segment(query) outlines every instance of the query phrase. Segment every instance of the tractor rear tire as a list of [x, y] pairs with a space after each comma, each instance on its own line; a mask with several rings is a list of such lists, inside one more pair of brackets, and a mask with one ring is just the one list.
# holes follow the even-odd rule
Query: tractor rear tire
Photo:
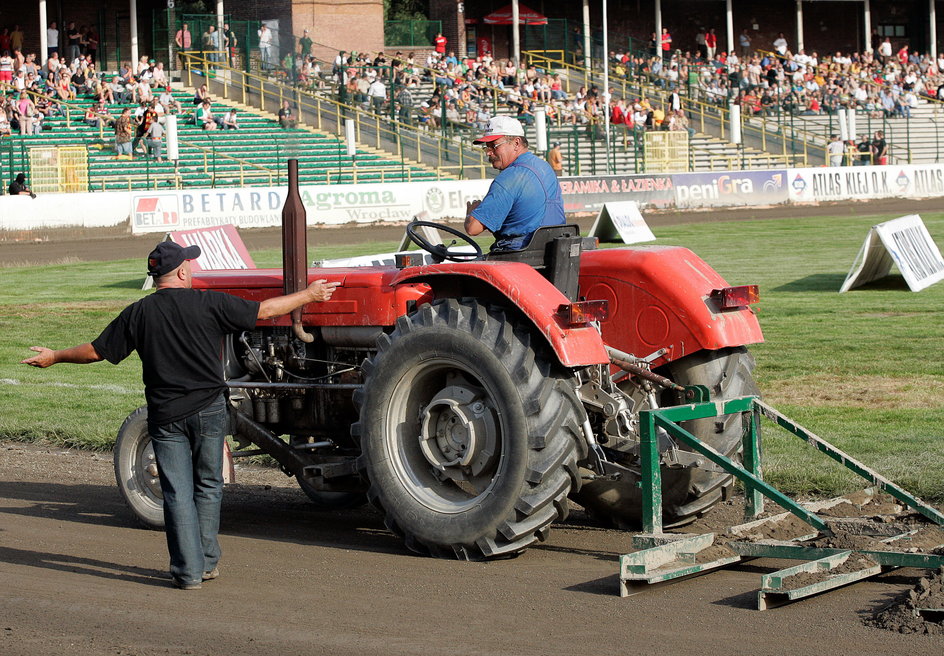
[[567, 517], [567, 494], [580, 486], [577, 463], [587, 453], [582, 431], [585, 414], [575, 393], [573, 376], [536, 351], [529, 332], [498, 308], [487, 307], [474, 300], [443, 299], [399, 319], [393, 332], [378, 339], [378, 353], [364, 362], [365, 385], [355, 396], [361, 417], [351, 430], [361, 443], [363, 472], [369, 482], [368, 498], [384, 513], [386, 527], [402, 537], [410, 550], [439, 557], [478, 560], [516, 555], [537, 540], [544, 540], [553, 521]]
[[143, 406], [128, 416], [119, 429], [113, 453], [114, 468], [117, 485], [122, 496], [140, 523], [149, 528], [156, 529], [164, 529], [163, 498], [156, 470], [157, 464], [147, 427], [147, 407]]
[[[701, 351], [669, 364], [664, 374], [681, 386], [702, 385], [709, 389], [711, 401], [725, 400], [759, 393], [752, 375], [754, 360], [745, 347], [737, 347], [711, 351]], [[726, 473], [698, 468], [669, 469], [662, 468], [663, 505], [663, 524], [666, 529], [692, 522], [729, 494], [734, 478]], [[638, 529], [641, 523], [641, 490], [637, 486], [638, 479], [615, 481], [597, 480], [586, 483], [574, 499], [596, 518], [621, 528]], [[729, 458], [738, 459], [741, 445], [742, 426], [739, 414], [681, 422], [682, 427]], [[663, 404], [672, 404], [671, 398], [665, 398]]]

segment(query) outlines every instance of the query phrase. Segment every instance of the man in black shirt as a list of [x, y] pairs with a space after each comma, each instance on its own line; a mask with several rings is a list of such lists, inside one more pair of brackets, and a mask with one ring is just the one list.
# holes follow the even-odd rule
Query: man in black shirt
[[867, 135], [863, 134], [859, 142], [857, 143], [856, 148], [858, 154], [855, 165], [863, 166], [872, 164], [871, 145], [871, 141]]
[[278, 114], [278, 121], [283, 129], [294, 129], [296, 126], [296, 120], [288, 100], [284, 100], [282, 108], [279, 109]]
[[8, 192], [9, 195], [27, 195], [36, 198], [35, 194], [29, 189], [25, 182], [25, 174], [19, 173], [13, 182], [9, 185]]
[[329, 300], [337, 284], [318, 279], [302, 291], [257, 302], [218, 292], [192, 290], [191, 261], [201, 256], [199, 246], [182, 247], [172, 242], [161, 242], [148, 256], [148, 273], [155, 278], [156, 291], [124, 309], [94, 341], [63, 350], [53, 350], [37, 346], [30, 348], [38, 354], [21, 362], [41, 369], [59, 363], [86, 364], [106, 360], [116, 365], [136, 349], [141, 359], [148, 411], [148, 429], [159, 467], [171, 574], [176, 587], [188, 590], [201, 588], [201, 581], [217, 578], [220, 550], [217, 537], [222, 493], [222, 449], [229, 426], [222, 359], [223, 338], [231, 332], [254, 329], [257, 320], [283, 315], [307, 303]]

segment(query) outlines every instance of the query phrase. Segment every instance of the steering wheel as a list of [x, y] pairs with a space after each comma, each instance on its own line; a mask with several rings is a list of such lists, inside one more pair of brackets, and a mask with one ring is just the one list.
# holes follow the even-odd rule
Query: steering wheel
[[[449, 226], [432, 222], [413, 220], [406, 227], [406, 233], [410, 240], [422, 249], [433, 255], [434, 261], [438, 263], [447, 260], [457, 262], [475, 261], [484, 259], [482, 248], [466, 234]], [[417, 232], [417, 227], [428, 227], [443, 231], [457, 237], [465, 243], [473, 247], [474, 252], [459, 251], [455, 249], [456, 241], [454, 240], [447, 246], [443, 244], [433, 245], [422, 235]]]

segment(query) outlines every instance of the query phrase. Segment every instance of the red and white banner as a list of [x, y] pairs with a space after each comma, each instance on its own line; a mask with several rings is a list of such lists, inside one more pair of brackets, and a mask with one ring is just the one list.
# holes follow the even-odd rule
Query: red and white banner
[[181, 231], [169, 232], [169, 238], [176, 243], [185, 246], [198, 245], [201, 250], [201, 256], [192, 263], [193, 271], [229, 269], [252, 269], [256, 267], [247, 249], [234, 226], [229, 224], [220, 226]]

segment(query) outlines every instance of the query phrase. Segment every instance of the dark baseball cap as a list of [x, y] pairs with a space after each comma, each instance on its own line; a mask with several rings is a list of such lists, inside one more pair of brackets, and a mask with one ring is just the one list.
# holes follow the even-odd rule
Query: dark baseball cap
[[148, 257], [148, 275], [155, 277], [160, 277], [178, 268], [184, 261], [197, 259], [201, 254], [201, 248], [195, 245], [183, 247], [173, 241], [165, 241], [158, 244]]

